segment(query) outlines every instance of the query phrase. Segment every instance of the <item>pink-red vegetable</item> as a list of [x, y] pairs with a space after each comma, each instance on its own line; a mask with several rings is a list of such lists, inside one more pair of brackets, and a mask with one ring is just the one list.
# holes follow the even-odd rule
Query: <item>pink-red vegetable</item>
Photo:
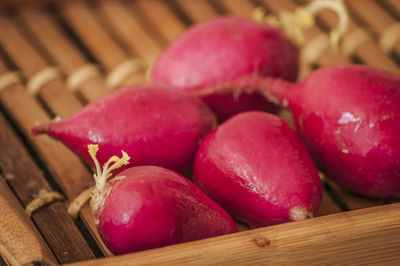
[[354, 192], [367, 196], [381, 198], [400, 198], [400, 75], [383, 71], [368, 66], [354, 65], [344, 65], [322, 68], [314, 72], [301, 82], [296, 84], [270, 78], [266, 78], [262, 80], [244, 81], [235, 81], [246, 87], [259, 88], [270, 97], [272, 96], [283, 104], [289, 106], [292, 111], [298, 132], [317, 163], [326, 175], [342, 186]]
[[159, 247], [236, 232], [237, 228], [229, 214], [213, 201], [189, 180], [171, 170], [154, 166], [140, 166], [127, 169], [121, 172], [107, 183], [105, 179], [110, 178], [110, 171], [127, 164], [130, 158], [124, 151], [122, 158], [113, 158], [101, 169], [96, 158], [98, 145], [89, 145], [89, 153], [96, 163], [97, 172], [94, 176], [96, 181], [96, 187], [92, 193], [91, 206], [95, 216], [98, 230], [104, 242], [113, 253], [120, 254]]
[[59, 122], [53, 122], [47, 125], [40, 125], [32, 129], [33, 134], [46, 133], [55, 138], [60, 140], [74, 151], [87, 163], [93, 166], [92, 160], [88, 155], [86, 150], [87, 144], [96, 143], [103, 151], [98, 159], [102, 165], [108, 158], [117, 153], [123, 148], [129, 153], [135, 156], [135, 165], [152, 165], [161, 166], [178, 171], [189, 170], [200, 139], [214, 127], [215, 123], [214, 116], [204, 103], [194, 96], [182, 91], [178, 91], [164, 85], [143, 84], [115, 91], [88, 105], [73, 117]]
[[[201, 94], [201, 90], [244, 76], [269, 76], [278, 77], [292, 81], [296, 80], [298, 72], [298, 50], [279, 30], [264, 23], [260, 23], [250, 19], [233, 17], [219, 17], [196, 25], [185, 32], [168, 46], [155, 63], [151, 79], [156, 82], [162, 82], [183, 90]], [[202, 95], [204, 100], [217, 115], [220, 121], [224, 120], [233, 114], [246, 110], [253, 110], [276, 111], [276, 106], [257, 95], [253, 94], [240, 93], [240, 87], [236, 92], [229, 95]]]
[[238, 114], [229, 119], [208, 134], [202, 142], [196, 154], [194, 168], [194, 179], [196, 184], [235, 218], [248, 224], [253, 227], [257, 227], [304, 219], [313, 216], [319, 207], [322, 195], [322, 188], [316, 167], [294, 131], [280, 118], [271, 114], [255, 111]]

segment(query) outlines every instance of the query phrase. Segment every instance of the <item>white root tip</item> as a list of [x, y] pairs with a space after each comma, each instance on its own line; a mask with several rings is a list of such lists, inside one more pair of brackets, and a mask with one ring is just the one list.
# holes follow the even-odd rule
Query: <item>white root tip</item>
[[289, 212], [289, 218], [294, 221], [304, 220], [310, 218], [314, 217], [313, 213], [309, 210], [302, 206], [296, 206], [292, 208], [291, 208]]

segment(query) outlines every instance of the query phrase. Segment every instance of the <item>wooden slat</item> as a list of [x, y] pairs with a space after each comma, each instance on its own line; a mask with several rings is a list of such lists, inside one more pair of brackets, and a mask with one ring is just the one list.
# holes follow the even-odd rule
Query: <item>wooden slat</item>
[[[54, 59], [57, 65], [61, 66], [64, 72], [68, 75], [70, 75], [83, 66], [89, 64], [89, 62], [78, 48], [75, 43], [70, 40], [63, 31], [53, 16], [48, 12], [46, 12], [38, 7], [29, 7], [25, 8], [20, 8], [19, 13], [22, 19], [25, 23], [25, 27], [30, 29], [39, 40], [45, 49]], [[107, 91], [105, 83], [101, 76], [95, 76], [83, 82], [79, 89], [83, 97], [88, 101], [92, 101], [104, 95]]]
[[[5, 120], [0, 112], [0, 151], [0, 167], [2, 170], [2, 175], [5, 177], [25, 208], [42, 190], [50, 192], [51, 188], [41, 172], [30, 157], [20, 141]], [[69, 263], [83, 260], [94, 259], [93, 253], [69, 216], [64, 207], [60, 202], [55, 202], [40, 209], [33, 213], [32, 218], [38, 228], [47, 242], [50, 246], [60, 263]]]
[[252, 15], [255, 8], [255, 6], [247, 0], [237, 0], [233, 1], [229, 0], [219, 0], [219, 2], [228, 12], [237, 16], [246, 17], [250, 18]]
[[[390, 57], [381, 50], [370, 34], [366, 31], [364, 33], [371, 37], [369, 40], [365, 40], [362, 44], [358, 45], [354, 52], [357, 57], [365, 63], [374, 67], [389, 71], [396, 73], [400, 73], [400, 69]], [[335, 28], [337, 23], [337, 16], [330, 11], [325, 10], [321, 10], [317, 16], [317, 20], [322, 24], [329, 28]], [[353, 34], [357, 31], [362, 30], [350, 16], [348, 30], [344, 36], [342, 43]], [[305, 4], [309, 2], [308, 0], [299, 0], [300, 2]]]
[[377, 2], [383, 5], [389, 10], [393, 13], [396, 18], [400, 18], [400, 2], [397, 0], [380, 0]]
[[[77, 34], [82, 41], [90, 50], [107, 71], [107, 72], [111, 72], [122, 63], [134, 56], [129, 54], [124, 50], [119, 45], [102, 26], [100, 22], [97, 19], [93, 11], [82, 1], [72, 1], [67, 3], [60, 8], [60, 12], [69, 25]], [[123, 85], [128, 85], [138, 83], [144, 81], [144, 74], [141, 72], [135, 72], [126, 79], [123, 83]]]
[[0, 255], [11, 265], [19, 265], [37, 262], [42, 262], [43, 264], [56, 263], [56, 260], [45, 242], [41, 237], [27, 215], [19, 204], [17, 200], [10, 190], [2, 177], [0, 175]]
[[[60, 142], [55, 141], [46, 136], [33, 137], [30, 129], [38, 123], [48, 123], [50, 120], [46, 113], [34, 99], [28, 95], [26, 91], [22, 86], [17, 84], [9, 88], [3, 89], [0, 93], [0, 100], [3, 107], [12, 118], [15, 123], [20, 127], [24, 135], [32, 144], [38, 154], [44, 162], [50, 173], [55, 179], [69, 199], [73, 199], [81, 192], [93, 185], [93, 179], [77, 156]], [[100, 239], [95, 225], [93, 219], [89, 206], [87, 204], [81, 212], [81, 218], [105, 254], [112, 254], [104, 245]]]
[[[221, 264], [228, 265], [246, 265], [250, 264], [267, 265], [294, 264], [292, 265], [329, 264], [348, 265], [377, 264], [394, 265], [400, 261], [400, 225], [398, 217], [400, 216], [400, 204], [392, 204], [384, 206], [337, 214], [253, 230], [167, 247], [110, 258], [96, 260], [96, 265], [128, 265], [133, 263], [137, 265], [173, 265], [180, 264], [213, 265]], [[75, 265], [91, 265], [94, 261], [76, 263]]]
[[332, 181], [329, 180], [327, 181], [332, 188], [335, 192], [344, 202], [350, 210], [355, 210], [359, 209], [372, 207], [385, 204], [385, 200], [375, 199], [361, 196], [353, 193], [342, 188], [336, 184]]
[[144, 1], [138, 1], [132, 2], [132, 6], [145, 14], [151, 22], [157, 29], [164, 39], [169, 42], [175, 39], [178, 35], [184, 31], [185, 27], [184, 23], [177, 18], [172, 12], [166, 1], [154, 0], [148, 0]]
[[[0, 33], [0, 42], [8, 54], [21, 70], [27, 79], [38, 73], [45, 68], [50, 66], [45, 60], [33, 47], [26, 38], [16, 27], [11, 21], [10, 19], [0, 15], [0, 23], [2, 26], [2, 30], [9, 34], [5, 36]], [[40, 88], [39, 93], [40, 97], [46, 101], [50, 109], [59, 116], [63, 118], [69, 117], [81, 109], [82, 105], [76, 97], [70, 92], [68, 90], [63, 82], [59, 79], [55, 79], [54, 81], [49, 82]]]
[[[319, 47], [322, 40], [328, 40], [328, 35], [322, 30], [317, 26], [305, 31], [305, 36], [306, 40], [305, 44], [301, 47], [300, 58], [300, 69], [299, 80], [301, 80], [312, 72], [312, 65], [326, 66], [338, 64], [342, 64], [351, 63], [351, 60], [339, 52], [332, 49], [332, 47], [328, 44], [327, 46]], [[275, 15], [285, 10], [292, 12], [299, 7], [294, 1], [290, 0], [275, 1], [263, 0], [266, 5]], [[310, 57], [309, 53], [310, 49], [313, 52], [312, 57]]]
[[[354, 1], [348, 1], [347, 5], [353, 13], [363, 20], [364, 23], [368, 25], [369, 29], [370, 29], [377, 35], [381, 38], [385, 33], [387, 29], [397, 23], [400, 23], [400, 17], [397, 21], [392, 17], [377, 3], [372, 0], [364, 0], [362, 1], [358, 0]], [[400, 38], [398, 38], [397, 42], [393, 44], [393, 50], [400, 56]]]
[[143, 59], [147, 66], [152, 65], [156, 56], [160, 53], [162, 46], [143, 26], [138, 19], [129, 12], [129, 6], [125, 5], [118, 1], [99, 1], [99, 10], [102, 14], [104, 19], [107, 20], [110, 25], [115, 32], [126, 44], [132, 51]]
[[218, 14], [209, 3], [208, 1], [202, 0], [194, 0], [190, 1], [184, 0], [175, 0], [175, 3], [179, 5], [187, 14], [191, 18], [193, 22], [199, 22], [207, 20], [217, 16]]

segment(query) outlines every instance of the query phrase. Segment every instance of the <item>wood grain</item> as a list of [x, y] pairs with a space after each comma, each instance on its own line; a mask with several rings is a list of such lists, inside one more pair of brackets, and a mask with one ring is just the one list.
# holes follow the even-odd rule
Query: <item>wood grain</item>
[[[386, 12], [377, 2], [370, 0], [365, 0], [361, 1], [357, 0], [353, 1], [348, 1], [347, 5], [351, 11], [367, 25], [369, 29], [373, 31], [378, 37], [382, 37], [385, 32], [388, 28], [396, 23], [400, 23], [400, 18], [396, 19]], [[398, 55], [400, 55], [400, 39], [398, 39], [396, 43], [393, 44], [392, 50]]]
[[56, 263], [56, 260], [45, 242], [37, 231], [27, 215], [19, 204], [17, 200], [9, 189], [3, 178], [0, 177], [0, 255], [11, 265], [21, 265], [27, 263], [38, 262], [42, 262], [43, 264]]
[[[133, 54], [129, 54], [110, 34], [102, 25], [95, 13], [85, 2], [70, 2], [60, 7], [60, 12], [62, 16], [68, 24], [76, 33], [82, 41], [89, 49], [106, 70], [109, 73], [119, 66], [119, 65], [132, 57], [136, 56]], [[128, 85], [144, 81], [144, 73], [140, 71], [134, 73], [125, 80], [122, 85]], [[83, 28], [82, 25], [86, 25]]]
[[100, 1], [98, 13], [101, 13], [103, 20], [107, 21], [107, 22], [113, 30], [131, 51], [139, 56], [145, 62], [147, 67], [153, 64], [156, 57], [160, 53], [163, 46], [149, 31], [147, 31], [140, 19], [133, 15], [129, 10], [129, 6], [116, 1]]
[[[376, 264], [395, 265], [400, 261], [400, 223], [398, 218], [400, 214], [400, 204], [389, 205], [325, 216], [302, 221], [294, 222], [247, 231], [234, 234], [197, 241], [110, 258], [96, 260], [96, 265], [129, 265], [133, 263], [137, 265], [180, 265], [184, 264], [197, 265], [305, 265], [315, 264], [322, 265], [328, 264], [349, 265], [372, 265]], [[92, 265], [93, 261], [75, 263], [74, 265]]]
[[[355, 49], [354, 54], [356, 56], [366, 64], [385, 70], [396, 73], [400, 73], [400, 69], [392, 59], [380, 49], [376, 42], [374, 41], [372, 35], [371, 39], [366, 41], [361, 44]], [[321, 10], [319, 14], [316, 17], [319, 23], [323, 25], [327, 28], [335, 28], [337, 23], [337, 16], [333, 12], [325, 10]], [[357, 23], [350, 16], [348, 29], [346, 33], [343, 38], [342, 45], [344, 40], [353, 34], [357, 30], [362, 30]], [[299, 2], [305, 4], [309, 2], [308, 0], [299, 0]], [[366, 34], [370, 36], [367, 30]]]
[[[20, 201], [24, 207], [32, 201], [41, 190], [51, 191], [52, 189], [46, 180], [41, 171], [32, 160], [15, 133], [12, 130], [0, 112], [0, 151], [0, 167], [2, 170], [2, 175], [5, 177]], [[38, 210], [32, 214], [32, 218], [35, 223], [50, 246], [60, 263], [65, 263], [83, 260], [94, 259], [93, 253], [69, 216], [64, 206], [59, 202], [55, 202]]]
[[146, 15], [149, 20], [167, 42], [174, 40], [178, 35], [184, 31], [185, 27], [184, 23], [178, 19], [176, 15], [171, 12], [171, 10], [166, 1], [154, 0], [148, 0], [144, 1], [138, 1], [132, 2], [132, 7], [135, 8], [141, 12]]
[[[43, 48], [54, 60], [57, 65], [59, 65], [67, 76], [72, 74], [81, 67], [90, 63], [94, 63], [89, 61], [73, 41], [68, 38], [57, 22], [53, 15], [45, 11], [38, 7], [30, 7], [28, 8], [20, 8], [19, 13], [20, 17], [24, 24], [25, 28], [31, 31], [34, 36], [38, 39]], [[106, 94], [107, 90], [104, 80], [100, 75], [86, 80], [79, 88], [80, 92], [85, 99], [90, 102]]]
[[199, 22], [207, 20], [217, 16], [218, 14], [213, 8], [208, 1], [198, 0], [191, 1], [183, 0], [175, 0], [174, 2], [181, 7], [192, 20], [194, 22]]
[[[60, 142], [55, 141], [44, 135], [35, 137], [31, 135], [31, 128], [38, 123], [45, 123], [50, 121], [49, 117], [36, 101], [28, 95], [26, 91], [19, 83], [0, 92], [0, 100], [3, 107], [7, 112], [15, 123], [19, 126], [26, 139], [31, 143], [35, 150], [42, 160], [54, 179], [55, 179], [69, 199], [73, 199], [81, 192], [89, 187], [93, 186], [93, 179], [79, 158]], [[99, 245], [105, 254], [111, 254], [111, 252], [105, 247], [97, 233], [90, 210], [86, 206], [80, 216]]]

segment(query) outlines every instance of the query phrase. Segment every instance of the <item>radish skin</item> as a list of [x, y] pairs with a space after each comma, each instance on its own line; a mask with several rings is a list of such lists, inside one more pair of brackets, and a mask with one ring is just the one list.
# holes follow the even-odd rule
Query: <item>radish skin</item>
[[114, 156], [101, 168], [97, 158], [98, 145], [88, 145], [89, 153], [96, 167], [94, 178], [96, 182], [96, 186], [91, 195], [91, 205], [99, 233], [107, 247], [115, 254], [122, 254], [211, 237], [230, 233], [237, 232], [236, 226], [230, 215], [214, 202], [189, 180], [173, 171], [164, 168], [153, 166], [140, 166], [127, 169], [112, 177], [111, 172], [116, 169], [129, 164], [130, 156], [122, 150], [123, 157]]
[[294, 131], [280, 118], [271, 114], [253, 111], [241, 113], [230, 118], [207, 135], [202, 142], [196, 154], [194, 166], [194, 180], [196, 184], [235, 218], [248, 224], [252, 227], [258, 227], [276, 224], [313, 217], [320, 205], [322, 194], [322, 188], [316, 167]]
[[280, 79], [266, 78], [259, 79], [249, 77], [229, 82], [210, 89], [214, 93], [225, 93], [233, 82], [240, 84], [248, 90], [253, 92], [257, 91], [269, 98], [271, 97], [282, 105], [291, 108], [298, 133], [318, 165], [327, 176], [343, 187], [361, 195], [378, 198], [400, 198], [400, 128], [400, 76], [367, 66], [357, 65], [342, 65], [322, 68], [315, 71], [300, 83], [290, 83]]
[[215, 117], [203, 102], [190, 94], [161, 85], [149, 84], [141, 84], [118, 90], [109, 94], [85, 107], [71, 118], [65, 120], [37, 126], [31, 130], [34, 135], [45, 133], [63, 142], [83, 159], [87, 163], [93, 167], [93, 162], [86, 149], [87, 145], [93, 143], [98, 144], [103, 151], [99, 156], [99, 160], [102, 165], [113, 155], [117, 153], [123, 148], [129, 153], [135, 155], [135, 165], [152, 165], [161, 166], [178, 171], [183, 172], [190, 170], [192, 161], [200, 139], [215, 126]]
[[[192, 27], [171, 43], [167, 47], [157, 60], [152, 71], [151, 79], [155, 82], [165, 83], [174, 86], [175, 88], [191, 92], [199, 92], [206, 88], [212, 87], [222, 82], [227, 82], [245, 75], [251, 75], [257, 77], [274, 76], [292, 81], [296, 80], [298, 72], [298, 49], [279, 30], [264, 23], [259, 23], [250, 19], [233, 17], [218, 17]], [[231, 95], [212, 95], [204, 96], [203, 99], [217, 115], [220, 122], [234, 114], [246, 110], [260, 110], [272, 112], [278, 111], [276, 106], [257, 95], [235, 93]]]

